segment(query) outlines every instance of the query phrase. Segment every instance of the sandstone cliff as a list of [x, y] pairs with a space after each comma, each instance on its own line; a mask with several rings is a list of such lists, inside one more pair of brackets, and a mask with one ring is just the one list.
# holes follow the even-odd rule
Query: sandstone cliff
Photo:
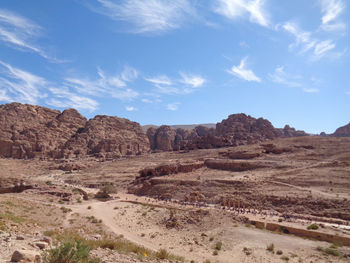
[[350, 123], [346, 125], [338, 128], [331, 136], [336, 137], [350, 137]]
[[234, 146], [261, 142], [270, 139], [282, 137], [307, 136], [307, 134], [303, 131], [297, 131], [288, 125], [281, 129], [274, 128], [272, 124], [268, 120], [261, 118], [257, 119], [242, 113], [240, 114], [233, 114], [221, 122], [216, 124], [216, 128], [209, 128], [202, 126], [198, 126], [191, 130], [177, 129], [173, 129], [169, 126], [162, 126], [158, 128], [152, 127], [147, 130], [147, 135], [150, 141], [152, 151], [153, 150], [160, 150], [164, 151], [202, 149], [215, 148], [227, 146]]
[[24, 159], [31, 158], [59, 158], [75, 156], [93, 155], [97, 155], [101, 157], [117, 157], [134, 154], [138, 154], [149, 151], [149, 144], [147, 138], [142, 131], [139, 124], [125, 119], [121, 119], [117, 117], [97, 116], [89, 121], [74, 109], [67, 109], [62, 112], [38, 106], [16, 103], [0, 105], [0, 157], [8, 157]]

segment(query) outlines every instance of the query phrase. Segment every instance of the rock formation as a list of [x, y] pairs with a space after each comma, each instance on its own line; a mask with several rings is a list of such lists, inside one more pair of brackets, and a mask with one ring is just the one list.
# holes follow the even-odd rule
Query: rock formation
[[97, 116], [89, 121], [74, 109], [67, 109], [62, 112], [38, 106], [16, 103], [0, 105], [0, 157], [25, 159], [30, 158], [61, 158], [65, 157], [93, 155], [101, 157], [118, 157], [127, 155], [138, 154], [149, 151], [149, 143], [139, 124], [125, 119], [121, 119], [117, 117], [101, 116]]
[[98, 115], [88, 121], [83, 129], [79, 130], [71, 139], [66, 142], [64, 151], [66, 156], [72, 153], [76, 156], [81, 156], [92, 155], [96, 157], [111, 158], [118, 158], [124, 156], [141, 154], [149, 151], [149, 143], [139, 124], [125, 119], [102, 115]]
[[338, 128], [331, 136], [334, 137], [350, 137], [350, 123], [346, 125]]
[[257, 119], [242, 113], [240, 114], [233, 114], [221, 122], [216, 124], [216, 129], [202, 126], [198, 126], [191, 130], [186, 130], [179, 128], [175, 130], [168, 126], [162, 126], [158, 128], [152, 127], [147, 130], [147, 135], [149, 139], [152, 150], [160, 150], [164, 151], [179, 150], [207, 149], [228, 146], [234, 146], [259, 142], [280, 137], [306, 136], [307, 134], [303, 131], [297, 131], [293, 128], [287, 125], [282, 129], [276, 129], [269, 121], [262, 118]]

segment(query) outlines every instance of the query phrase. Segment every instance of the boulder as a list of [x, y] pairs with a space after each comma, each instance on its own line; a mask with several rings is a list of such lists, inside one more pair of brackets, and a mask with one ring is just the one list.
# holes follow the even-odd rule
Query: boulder
[[11, 262], [29, 262], [38, 263], [41, 261], [41, 257], [39, 252], [28, 250], [21, 249], [19, 250], [15, 250], [11, 258]]

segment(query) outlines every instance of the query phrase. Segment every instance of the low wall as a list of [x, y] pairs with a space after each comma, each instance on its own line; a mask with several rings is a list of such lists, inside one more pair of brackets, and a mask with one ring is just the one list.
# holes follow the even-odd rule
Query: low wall
[[288, 226], [284, 226], [279, 224], [271, 223], [267, 223], [266, 225], [266, 229], [272, 231], [279, 231], [288, 234], [292, 234], [301, 237], [315, 239], [320, 241], [324, 241], [328, 242], [333, 243], [333, 242], [340, 243], [343, 245], [350, 246], [350, 238], [348, 237], [341, 236], [324, 233], [321, 232], [302, 229], [292, 227]]

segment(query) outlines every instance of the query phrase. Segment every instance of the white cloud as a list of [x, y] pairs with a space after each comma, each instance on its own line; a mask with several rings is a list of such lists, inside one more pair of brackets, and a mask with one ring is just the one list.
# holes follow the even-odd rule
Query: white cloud
[[0, 101], [4, 101], [8, 102], [13, 101], [32, 104], [38, 104], [39, 100], [45, 99], [47, 105], [58, 107], [74, 107], [74, 108], [92, 111], [96, 110], [98, 103], [92, 99], [85, 97], [69, 91], [68, 87], [61, 88], [57, 88], [55, 84], [51, 83], [45, 79], [23, 70], [19, 69], [1, 61], [0, 62]]
[[303, 91], [307, 93], [315, 93], [319, 92], [319, 89], [315, 88], [303, 88]]
[[41, 34], [42, 28], [30, 20], [19, 15], [4, 9], [0, 9], [0, 41], [1, 41], [13, 47], [15, 47], [21, 50], [30, 51], [34, 52], [45, 58], [58, 62], [58, 60], [49, 57], [44, 50], [37, 45], [33, 43]]
[[179, 94], [186, 94], [194, 92], [198, 88], [204, 85], [206, 79], [199, 75], [189, 74], [179, 72], [181, 78], [171, 79], [166, 75], [161, 75], [154, 77], [149, 78], [145, 78], [145, 80], [153, 84], [156, 93], [166, 94], [170, 95]]
[[314, 53], [317, 58], [321, 58], [322, 57], [330, 50], [334, 49], [337, 46], [333, 43], [334, 42], [330, 40], [327, 40], [319, 42], [315, 45], [314, 52]]
[[290, 22], [288, 22], [282, 25], [278, 25], [277, 28], [278, 29], [281, 27], [286, 31], [293, 35], [295, 38], [295, 43], [290, 45], [290, 49], [294, 49], [297, 47], [301, 47], [301, 53], [306, 53], [304, 52], [312, 51], [312, 59], [316, 60], [320, 59], [325, 56], [330, 56], [330, 51], [334, 49], [337, 45], [331, 40], [320, 40], [313, 38], [311, 32], [304, 31], [299, 28], [297, 24]]
[[350, 95], [350, 91], [348, 91], [347, 90], [346, 95]]
[[48, 84], [46, 80], [40, 77], [30, 73], [14, 67], [4, 62], [0, 61], [0, 69], [3, 68], [0, 72], [0, 88], [7, 91], [3, 94], [9, 94], [5, 97], [10, 98], [10, 97], [14, 100], [23, 102], [33, 104], [37, 103], [38, 99], [45, 97], [45, 93], [42, 91], [46, 86]]
[[178, 110], [178, 106], [181, 104], [179, 102], [175, 102], [173, 103], [167, 104], [167, 109], [171, 111], [175, 111]]
[[299, 81], [301, 77], [299, 76], [297, 76], [286, 73], [283, 66], [280, 66], [276, 68], [273, 74], [269, 74], [269, 77], [273, 82], [291, 87], [301, 87], [302, 85]]
[[197, 75], [193, 75], [182, 73], [180, 73], [180, 74], [182, 78], [181, 82], [187, 85], [189, 85], [193, 88], [197, 88], [203, 85], [206, 81], [203, 77]]
[[87, 110], [91, 112], [95, 111], [98, 107], [98, 102], [90, 98], [86, 97], [70, 92], [68, 88], [49, 88], [49, 90], [52, 94], [54, 97], [46, 100], [46, 104], [51, 106], [63, 108], [74, 108], [78, 110]]
[[0, 101], [4, 102], [8, 102], [13, 101], [7, 94], [6, 90], [0, 90]]
[[154, 84], [159, 85], [165, 85], [169, 86], [173, 84], [171, 80], [170, 80], [168, 76], [164, 75], [159, 75], [161, 76], [157, 76], [152, 78], [145, 78], [145, 80]]
[[216, 0], [214, 10], [217, 13], [224, 16], [229, 19], [233, 20], [244, 17], [249, 15], [249, 20], [254, 23], [267, 27], [269, 23], [268, 15], [264, 8], [265, 0]]
[[137, 78], [138, 74], [136, 70], [130, 67], [126, 67], [120, 75], [108, 76], [105, 73], [102, 69], [98, 68], [98, 79], [92, 80], [87, 78], [71, 77], [65, 79], [65, 85], [78, 91], [79, 93], [98, 97], [109, 96], [116, 99], [125, 100], [132, 100], [139, 96], [138, 92], [132, 89], [127, 87], [127, 84]]
[[137, 109], [135, 107], [131, 106], [127, 106], [126, 105], [125, 110], [130, 112], [133, 111], [137, 111]]
[[246, 66], [247, 56], [240, 61], [240, 65], [238, 66], [234, 66], [229, 70], [227, 70], [228, 73], [235, 76], [250, 82], [261, 82], [261, 79], [255, 75], [255, 74], [252, 70], [248, 69], [247, 68]]
[[112, 0], [97, 0], [99, 7], [92, 9], [95, 11], [109, 17], [114, 20], [126, 22], [132, 24], [132, 33], [160, 33], [179, 28], [183, 25], [186, 20], [197, 15], [196, 14], [195, 10], [192, 6], [190, 1], [186, 0], [123, 0], [118, 1]]
[[124, 69], [121, 74], [121, 79], [122, 79], [127, 82], [130, 82], [136, 79], [137, 79], [139, 74], [137, 70], [129, 66], [125, 66]]
[[323, 12], [322, 20], [322, 24], [325, 25], [330, 24], [328, 23], [332, 22], [337, 19], [338, 16], [344, 11], [345, 7], [345, 3], [341, 0], [320, 0], [321, 8], [322, 14]]

